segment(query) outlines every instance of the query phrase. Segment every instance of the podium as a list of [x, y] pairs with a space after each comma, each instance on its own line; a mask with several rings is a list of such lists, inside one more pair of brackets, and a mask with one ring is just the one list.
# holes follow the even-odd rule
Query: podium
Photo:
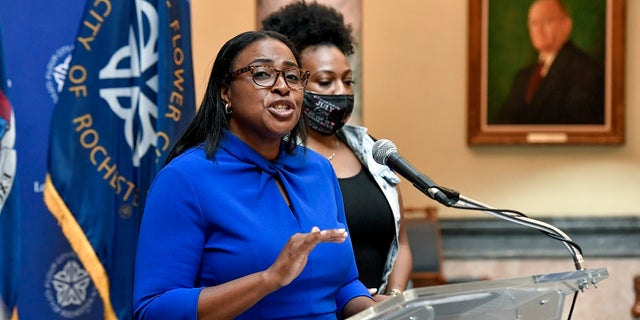
[[602, 280], [608, 277], [607, 268], [598, 268], [509, 279], [481, 281], [429, 287], [424, 287], [407, 290], [402, 294], [386, 300], [351, 317], [347, 320], [395, 319], [429, 320], [433, 319], [460, 320], [471, 319], [476, 320], [561, 319], [564, 309], [566, 297], [579, 290], [583, 291], [591, 286], [596, 286]]

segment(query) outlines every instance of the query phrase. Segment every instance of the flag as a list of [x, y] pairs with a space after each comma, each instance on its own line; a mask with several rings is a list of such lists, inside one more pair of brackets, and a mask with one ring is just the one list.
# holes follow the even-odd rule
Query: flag
[[[89, 319], [99, 319], [103, 313], [101, 301], [93, 284], [88, 287], [88, 298], [80, 305], [61, 306], [51, 293], [55, 291], [54, 282], [67, 263], [79, 263], [68, 242], [62, 234], [57, 222], [47, 209], [42, 198], [46, 166], [46, 158], [50, 121], [57, 94], [61, 89], [68, 61], [86, 0], [69, 0], [61, 4], [46, 0], [31, 0], [27, 1], [0, 1], [0, 27], [2, 31], [2, 52], [4, 60], [4, 74], [7, 80], [6, 94], [10, 101], [13, 114], [10, 121], [11, 129], [15, 129], [15, 149], [19, 157], [19, 164], [10, 194], [0, 215], [0, 242], [0, 253], [2, 257], [0, 277], [7, 277], [13, 291], [17, 288], [17, 303], [10, 312], [21, 320], [42, 319], [54, 320]], [[9, 278], [7, 271], [8, 265], [19, 271], [19, 278]], [[7, 235], [13, 235], [12, 244], [7, 243]], [[10, 217], [17, 218], [8, 224], [5, 219]]]
[[2, 42], [2, 31], [0, 28], [0, 249], [0, 320], [10, 319], [16, 305], [18, 282], [20, 266], [20, 212], [18, 208], [19, 202], [16, 193], [12, 191], [16, 173], [17, 154], [14, 148], [16, 132], [15, 127], [15, 119], [12, 108], [7, 95], [8, 81], [5, 75], [4, 58]]
[[190, 3], [185, 0], [131, 0], [107, 2], [87, 1], [63, 88], [52, 116], [44, 192], [44, 201], [85, 269], [71, 265], [67, 267], [58, 284], [62, 289], [56, 291], [68, 305], [81, 300], [88, 284], [84, 269], [95, 286], [103, 303], [105, 319], [130, 319], [132, 315], [131, 305], [134, 261], [138, 230], [147, 190], [175, 140], [192, 119], [195, 111], [190, 28]]

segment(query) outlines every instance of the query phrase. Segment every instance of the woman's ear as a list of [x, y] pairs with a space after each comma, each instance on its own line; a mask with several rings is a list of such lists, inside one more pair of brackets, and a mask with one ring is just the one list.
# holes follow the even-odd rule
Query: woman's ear
[[229, 89], [230, 90], [228, 86], [223, 85], [220, 89], [220, 96], [222, 100], [225, 105], [230, 103], [229, 93]]

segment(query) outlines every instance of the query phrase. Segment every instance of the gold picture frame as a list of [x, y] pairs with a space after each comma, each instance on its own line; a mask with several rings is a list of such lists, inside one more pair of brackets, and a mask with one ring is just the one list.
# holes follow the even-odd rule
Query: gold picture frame
[[[587, 15], [581, 20], [575, 17], [585, 2], [578, 0], [564, 0], [573, 19], [572, 42], [576, 31], [581, 31], [583, 39], [600, 34], [604, 69], [604, 123], [584, 124], [527, 124], [497, 123], [490, 118], [498, 111], [500, 98], [506, 97], [507, 85], [503, 84], [514, 79], [515, 67], [511, 68], [511, 74], [500, 74], [491, 70], [509, 71], [509, 65], [504, 62], [515, 55], [504, 53], [499, 41], [493, 41], [492, 37], [499, 38], [491, 32], [507, 33], [514, 31], [514, 35], [502, 35], [505, 45], [511, 46], [515, 43], [526, 41], [520, 48], [528, 47], [530, 59], [535, 52], [528, 42], [527, 23], [527, 13], [531, 0], [469, 0], [468, 95], [468, 127], [467, 136], [469, 145], [489, 145], [574, 144], [615, 145], [624, 143], [624, 74], [625, 0], [599, 0], [603, 12], [593, 14], [602, 16], [599, 20]], [[590, 21], [600, 21], [602, 26], [577, 27], [579, 23], [593, 23]], [[504, 22], [510, 28], [505, 28], [495, 22], [501, 19], [512, 19]], [[517, 15], [520, 27], [512, 25]], [[492, 69], [488, 66], [490, 58], [495, 62]]]

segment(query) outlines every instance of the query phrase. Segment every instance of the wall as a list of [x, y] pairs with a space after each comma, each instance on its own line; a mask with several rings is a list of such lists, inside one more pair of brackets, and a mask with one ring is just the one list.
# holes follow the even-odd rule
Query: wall
[[[636, 197], [640, 192], [640, 130], [635, 124], [640, 116], [637, 106], [640, 101], [640, 95], [633, 88], [640, 83], [640, 64], [629, 57], [640, 55], [640, 41], [630, 30], [640, 29], [640, 1], [627, 1], [626, 64], [626, 143], [621, 146], [471, 146], [466, 144], [467, 28], [468, 0], [441, 1], [435, 0], [400, 0], [396, 1], [363, 1], [363, 38], [362, 42], [363, 94], [363, 121], [375, 136], [394, 141], [402, 154], [418, 168], [441, 185], [455, 189], [468, 197], [496, 207], [517, 209], [531, 216], [580, 216], [635, 215], [639, 213]], [[255, 0], [221, 1], [193, 0], [192, 11], [196, 89], [198, 97], [202, 97], [212, 60], [223, 42], [239, 32], [255, 28]], [[407, 205], [434, 204], [407, 182], [400, 185]], [[476, 217], [483, 214], [462, 212], [443, 207], [440, 213], [446, 217]]]
[[196, 87], [197, 103], [199, 104], [204, 94], [212, 65], [220, 47], [229, 39], [241, 32], [255, 29], [256, 0], [213, 1], [209, 0], [191, 0], [192, 22], [192, 45], [194, 64], [194, 78]]
[[[639, 216], [640, 212], [637, 200], [640, 193], [640, 109], [640, 93], [635, 89], [640, 83], [640, 62], [632, 58], [640, 56], [640, 1], [627, 0], [626, 65], [626, 144], [619, 146], [470, 146], [466, 144], [468, 1], [415, 0], [375, 1], [363, 0], [362, 48], [363, 122], [376, 137], [393, 140], [402, 154], [418, 168], [441, 185], [456, 189], [468, 197], [496, 207], [516, 209], [535, 217], [578, 217]], [[202, 97], [211, 64], [220, 46], [234, 34], [255, 28], [255, 0], [216, 1], [206, 0], [192, 0], [193, 41], [197, 97]], [[588, 268], [607, 267], [611, 275], [602, 284], [600, 289], [586, 291], [578, 300], [576, 319], [628, 319], [633, 295], [632, 278], [637, 272], [638, 259], [590, 259], [586, 256]], [[450, 260], [445, 263], [446, 273], [451, 276], [475, 274], [496, 279], [570, 270], [572, 266], [568, 257], [560, 260], [530, 259]], [[403, 181], [401, 187], [405, 205], [438, 205]], [[440, 206], [439, 214], [446, 218], [485, 218], [485, 214], [464, 212]]]
[[[401, 152], [419, 168], [440, 184], [457, 190], [469, 197], [497, 207], [517, 209], [531, 215], [635, 215], [639, 212], [635, 196], [640, 190], [640, 144], [637, 127], [632, 125], [638, 118], [637, 106], [640, 98], [634, 90], [627, 90], [627, 143], [622, 146], [513, 146], [471, 147], [466, 144], [467, 28], [467, 0], [450, 1], [406, 1], [365, 3], [363, 32], [364, 92], [364, 122], [380, 137], [386, 137], [395, 141]], [[627, 8], [628, 30], [637, 30], [640, 5], [637, 1], [629, 1]], [[638, 64], [632, 59], [627, 58], [626, 80], [627, 88], [632, 88], [639, 80]], [[428, 201], [410, 185], [404, 185], [405, 202], [412, 204]], [[640, 43], [632, 32], [627, 32], [627, 57], [637, 56]], [[444, 207], [442, 213], [458, 216], [465, 215]]]

